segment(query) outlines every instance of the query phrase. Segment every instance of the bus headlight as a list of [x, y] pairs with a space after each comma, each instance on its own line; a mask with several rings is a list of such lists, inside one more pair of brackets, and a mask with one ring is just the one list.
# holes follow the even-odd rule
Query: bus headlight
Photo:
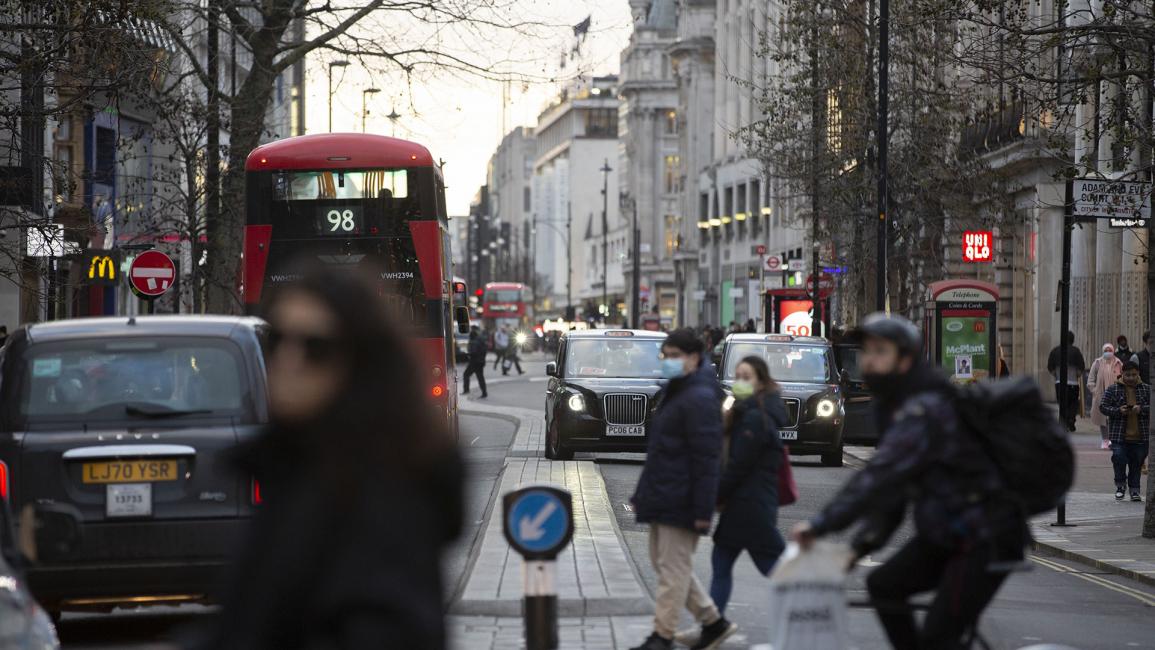
[[576, 412], [581, 412], [585, 410], [584, 398], [579, 394], [574, 394], [569, 397], [567, 404], [570, 410]]
[[837, 409], [836, 403], [830, 399], [821, 399], [816, 406], [816, 416], [822, 418], [828, 418], [833, 416]]

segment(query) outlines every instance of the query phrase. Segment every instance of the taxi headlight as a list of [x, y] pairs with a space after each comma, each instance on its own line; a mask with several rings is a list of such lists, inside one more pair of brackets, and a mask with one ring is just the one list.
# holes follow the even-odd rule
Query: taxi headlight
[[735, 398], [731, 395], [728, 395], [725, 399], [722, 406], [724, 412], [731, 410], [735, 402]]
[[835, 413], [837, 409], [834, 401], [830, 399], [821, 399], [816, 406], [816, 415], [821, 418], [825, 418], [832, 417]]
[[520, 332], [515, 335], [514, 340], [517, 345], [524, 345], [528, 339], [526, 333]]
[[570, 410], [576, 412], [580, 412], [585, 410], [584, 398], [579, 394], [574, 394], [569, 397], [567, 404]]

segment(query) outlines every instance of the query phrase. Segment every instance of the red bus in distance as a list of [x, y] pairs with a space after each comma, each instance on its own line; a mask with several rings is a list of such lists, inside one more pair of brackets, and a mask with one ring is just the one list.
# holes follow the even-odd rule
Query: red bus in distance
[[259, 311], [264, 290], [296, 277], [292, 263], [307, 259], [352, 270], [362, 268], [380, 275], [380, 293], [400, 324], [408, 327], [427, 381], [427, 396], [443, 411], [452, 430], [456, 432], [457, 410], [453, 320], [468, 326], [468, 315], [455, 297], [449, 235], [442, 173], [427, 148], [417, 143], [377, 135], [344, 133], [308, 135], [283, 139], [255, 148], [246, 159], [246, 222], [244, 233], [241, 295], [247, 312]]

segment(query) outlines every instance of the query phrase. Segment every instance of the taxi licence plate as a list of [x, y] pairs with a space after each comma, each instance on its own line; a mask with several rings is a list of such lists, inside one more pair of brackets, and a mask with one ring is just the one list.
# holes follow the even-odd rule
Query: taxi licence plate
[[152, 515], [152, 483], [138, 483], [128, 484], [118, 483], [106, 485], [106, 517], [148, 517]]
[[645, 436], [645, 425], [606, 425], [606, 436], [631, 436], [636, 437]]
[[780, 430], [780, 440], [798, 440], [798, 431], [794, 430]]
[[82, 468], [82, 482], [86, 484], [110, 484], [167, 481], [174, 481], [178, 479], [178, 460], [131, 460], [129, 461], [114, 461], [85, 463]]

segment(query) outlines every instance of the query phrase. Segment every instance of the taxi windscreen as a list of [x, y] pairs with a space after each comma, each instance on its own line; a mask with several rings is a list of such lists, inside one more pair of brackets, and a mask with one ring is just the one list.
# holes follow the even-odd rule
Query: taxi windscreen
[[188, 414], [241, 415], [245, 411], [247, 388], [239, 349], [229, 342], [195, 338], [158, 337], [148, 340], [76, 341], [35, 345], [24, 356], [25, 370], [21, 379], [20, 415], [27, 419], [83, 422], [89, 426], [100, 421], [121, 421], [138, 417], [152, 418]]
[[577, 339], [568, 341], [565, 364], [565, 377], [570, 378], [659, 378], [661, 374], [660, 352], [663, 339], [606, 338], [604, 339]]
[[728, 348], [724, 379], [733, 379], [737, 365], [746, 357], [751, 356], [759, 357], [766, 361], [773, 379], [780, 382], [817, 383], [825, 383], [833, 381], [829, 359], [828, 348], [821, 346], [811, 346], [788, 344], [747, 343], [735, 343]]

